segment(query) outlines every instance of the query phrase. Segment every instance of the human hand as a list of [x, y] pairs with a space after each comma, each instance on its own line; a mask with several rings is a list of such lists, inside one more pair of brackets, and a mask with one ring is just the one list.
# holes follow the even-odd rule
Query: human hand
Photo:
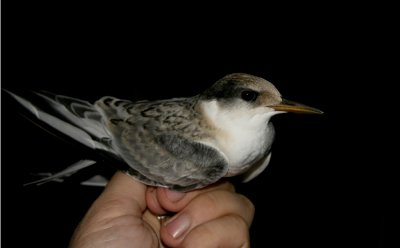
[[[160, 246], [160, 242], [169, 247], [249, 247], [249, 227], [252, 221], [254, 213], [254, 208], [251, 202], [245, 197], [234, 192], [232, 184], [226, 182], [213, 185], [202, 189], [184, 193], [173, 192], [164, 188], [148, 187], [118, 171], [111, 180], [103, 192], [88, 211], [73, 235], [70, 245], [71, 248], [102, 247], [139, 247], [143, 248]], [[172, 218], [160, 222], [157, 216], [164, 215], [171, 212], [176, 213]]]

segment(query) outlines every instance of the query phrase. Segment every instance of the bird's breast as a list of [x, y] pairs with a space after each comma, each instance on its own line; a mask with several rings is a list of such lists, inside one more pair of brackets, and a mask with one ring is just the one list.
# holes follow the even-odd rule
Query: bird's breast
[[243, 130], [244, 129], [233, 130], [220, 142], [220, 146], [223, 151], [227, 157], [229, 161], [229, 169], [228, 173], [230, 177], [231, 176], [238, 174], [246, 170], [255, 162], [262, 158], [269, 149], [272, 144], [274, 136], [274, 129], [272, 123], [268, 123], [261, 128], [257, 129]]
[[262, 108], [246, 110], [247, 109], [229, 110], [221, 109], [216, 101], [204, 102], [202, 106], [204, 116], [208, 123], [214, 127], [212, 142], [206, 142], [217, 148], [224, 154], [228, 161], [229, 167], [228, 175], [231, 176], [244, 172], [255, 162], [265, 156], [273, 141], [274, 135], [274, 129], [272, 123], [268, 122], [275, 113]]

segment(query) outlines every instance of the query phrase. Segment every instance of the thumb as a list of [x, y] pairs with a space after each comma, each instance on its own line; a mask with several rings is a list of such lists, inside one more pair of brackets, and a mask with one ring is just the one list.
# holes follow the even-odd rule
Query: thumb
[[[112, 178], [102, 193], [92, 205], [73, 234], [70, 247], [81, 247], [81, 243], [92, 239], [89, 237], [96, 237], [98, 243], [102, 243], [110, 233], [118, 234], [118, 226], [122, 222], [113, 220], [119, 220], [123, 217], [130, 216], [140, 220], [142, 220], [144, 210], [146, 209], [145, 196], [146, 186], [126, 175], [121, 172], [117, 172]], [[99, 230], [104, 230], [104, 232], [100, 232]]]
[[119, 171], [111, 178], [103, 193], [99, 197], [96, 201], [94, 205], [102, 206], [102, 207], [106, 206], [114, 208], [114, 214], [122, 215], [127, 214], [132, 215], [141, 216], [143, 212], [146, 208], [146, 203], [145, 198], [146, 186], [129, 176]]

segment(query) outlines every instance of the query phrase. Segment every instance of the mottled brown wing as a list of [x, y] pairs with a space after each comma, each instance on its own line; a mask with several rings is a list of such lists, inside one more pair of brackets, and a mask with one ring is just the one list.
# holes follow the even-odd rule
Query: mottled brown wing
[[116, 99], [106, 99], [96, 104], [103, 110], [108, 121], [107, 125], [113, 137], [113, 147], [130, 166], [128, 173], [146, 184], [166, 187], [179, 191], [186, 191], [206, 186], [216, 181], [225, 175], [228, 169], [227, 161], [217, 150], [201, 143], [196, 142], [196, 138], [202, 137], [207, 134], [202, 132], [198, 122], [192, 121], [196, 114], [192, 107], [192, 102], [187, 99], [176, 99], [167, 101], [132, 103], [122, 102]]

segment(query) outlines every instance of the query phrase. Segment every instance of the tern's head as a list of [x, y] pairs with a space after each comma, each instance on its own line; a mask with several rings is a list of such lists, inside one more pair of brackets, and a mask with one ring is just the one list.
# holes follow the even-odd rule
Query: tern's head
[[273, 84], [262, 78], [247, 74], [241, 73], [234, 73], [226, 76], [217, 81], [212, 87], [203, 92], [200, 99], [211, 101], [216, 100], [221, 107], [228, 110], [230, 109], [234, 110], [258, 109], [269, 112], [278, 112], [313, 113], [322, 113], [320, 110], [286, 100], [282, 98], [280, 93]]

